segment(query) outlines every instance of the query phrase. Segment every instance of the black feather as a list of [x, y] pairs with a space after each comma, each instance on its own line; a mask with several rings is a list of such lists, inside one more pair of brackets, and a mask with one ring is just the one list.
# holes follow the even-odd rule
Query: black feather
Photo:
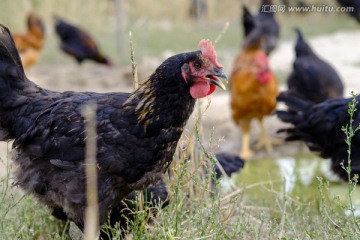
[[287, 81], [288, 87], [292, 94], [295, 94], [305, 99], [318, 103], [330, 98], [339, 98], [343, 96], [343, 84], [339, 76], [333, 67], [329, 64], [317, 56], [309, 45], [305, 40], [299, 28], [294, 29], [296, 30], [298, 36], [295, 48], [296, 59], [293, 64], [293, 70], [289, 76]]
[[[292, 125], [289, 128], [280, 130], [280, 132], [286, 133], [286, 141], [290, 141], [299, 140], [305, 142], [311, 151], [316, 151], [324, 158], [331, 158], [331, 169], [343, 180], [347, 182], [347, 173], [342, 167], [341, 163], [343, 162], [345, 167], [348, 166], [347, 159], [347, 150], [348, 146], [345, 142], [345, 135], [341, 128], [349, 124], [348, 104], [352, 99], [330, 99], [318, 104], [307, 103], [302, 99], [297, 96], [285, 93], [279, 95], [278, 100], [285, 103], [288, 107], [288, 111], [276, 111], [277, 116], [283, 121]], [[351, 177], [355, 174], [360, 174], [360, 135], [356, 134], [352, 139], [351, 154], [351, 166], [352, 170]], [[354, 120], [353, 127], [358, 126], [360, 122], [360, 115], [357, 110], [354, 115]], [[358, 102], [360, 97], [357, 97]], [[359, 110], [359, 103], [357, 106]]]
[[280, 32], [280, 28], [278, 23], [274, 15], [274, 12], [270, 9], [273, 4], [272, 0], [262, 0], [259, 9], [257, 16], [252, 16], [249, 10], [244, 5], [243, 7], [242, 24], [244, 28], [244, 36], [245, 38], [244, 45], [251, 45], [258, 42], [261, 42], [261, 46], [265, 53], [268, 55], [274, 50], [278, 43]]

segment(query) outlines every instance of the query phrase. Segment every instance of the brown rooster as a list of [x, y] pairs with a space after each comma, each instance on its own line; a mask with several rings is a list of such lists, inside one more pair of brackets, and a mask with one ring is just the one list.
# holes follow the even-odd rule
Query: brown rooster
[[177, 54], [164, 61], [155, 71], [138, 89], [131, 93], [62, 92], [57, 92], [41, 88], [26, 77], [13, 41], [7, 28], [0, 25], [0, 141], [13, 140], [14, 162], [17, 166], [15, 174], [15, 182], [27, 192], [33, 194], [38, 200], [57, 212], [63, 212], [64, 216], [75, 223], [82, 230], [84, 226], [84, 214], [86, 209], [84, 160], [85, 156], [85, 134], [84, 119], [81, 113], [82, 106], [93, 101], [98, 105], [96, 114], [98, 183], [99, 223], [103, 224], [107, 219], [110, 212], [126, 197], [135, 190], [142, 190], [161, 179], [172, 160], [178, 141], [193, 110], [197, 98], [205, 97], [214, 92], [216, 86], [224, 88], [223, 83], [218, 79], [226, 76], [217, 60], [215, 51], [211, 43], [207, 40], [200, 41], [199, 46], [200, 50]]
[[45, 33], [45, 26], [41, 18], [33, 13], [30, 13], [27, 18], [27, 32], [23, 33], [13, 34], [14, 41], [17, 48], [20, 54], [23, 66], [27, 68], [35, 64], [39, 59], [41, 51], [44, 45]]
[[277, 81], [273, 73], [270, 71], [268, 58], [264, 51], [261, 48], [261, 38], [259, 38], [254, 42], [250, 39], [246, 39], [242, 50], [237, 56], [235, 60], [229, 83], [230, 85], [231, 99], [232, 117], [236, 124], [241, 127], [243, 135], [240, 156], [246, 159], [250, 158], [252, 156], [252, 152], [250, 149], [250, 124], [252, 119], [258, 119], [261, 126], [261, 135], [256, 147], [259, 148], [265, 146], [268, 152], [272, 152], [272, 146], [270, 141], [267, 136], [265, 128], [263, 124], [263, 118], [272, 113], [276, 105], [276, 98], [278, 94], [278, 90]]

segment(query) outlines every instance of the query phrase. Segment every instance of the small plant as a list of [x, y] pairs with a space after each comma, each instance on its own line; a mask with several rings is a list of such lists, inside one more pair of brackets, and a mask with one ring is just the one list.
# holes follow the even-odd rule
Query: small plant
[[349, 203], [348, 210], [350, 210], [354, 223], [358, 231], [360, 232], [360, 226], [357, 220], [355, 215], [355, 211], [353, 203], [353, 198], [352, 196], [358, 182], [358, 176], [356, 173], [353, 177], [351, 171], [352, 171], [351, 166], [351, 151], [352, 139], [357, 131], [360, 130], [360, 125], [355, 128], [353, 126], [354, 121], [353, 116], [354, 118], [354, 114], [357, 110], [356, 106], [358, 105], [357, 96], [353, 91], [351, 94], [353, 98], [348, 104], [348, 113], [350, 117], [349, 124], [346, 124], [348, 125], [342, 127], [342, 131], [345, 133], [346, 137], [345, 141], [348, 147], [347, 154], [348, 154], [347, 159], [347, 163], [345, 167], [344, 162], [342, 162], [342, 168], [347, 172], [348, 178], [349, 187], [348, 189], [349, 199]]

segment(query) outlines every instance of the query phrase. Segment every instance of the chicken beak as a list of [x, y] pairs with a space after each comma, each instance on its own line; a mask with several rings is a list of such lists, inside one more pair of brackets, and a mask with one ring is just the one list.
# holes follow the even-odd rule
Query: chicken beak
[[219, 87], [224, 90], [226, 90], [226, 88], [222, 81], [217, 78], [227, 79], [227, 75], [219, 68], [215, 67], [214, 66], [213, 71], [209, 76], [210, 80], [210, 84], [213, 84]]

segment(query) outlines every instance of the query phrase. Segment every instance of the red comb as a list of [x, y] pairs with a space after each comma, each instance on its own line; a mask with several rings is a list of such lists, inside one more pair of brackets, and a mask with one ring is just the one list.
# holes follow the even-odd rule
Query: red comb
[[217, 67], [219, 68], [223, 68], [223, 66], [217, 62], [216, 52], [210, 40], [206, 39], [202, 39], [199, 43], [199, 45], [198, 45], [201, 51], [203, 56], [205, 57], [210, 61]]

